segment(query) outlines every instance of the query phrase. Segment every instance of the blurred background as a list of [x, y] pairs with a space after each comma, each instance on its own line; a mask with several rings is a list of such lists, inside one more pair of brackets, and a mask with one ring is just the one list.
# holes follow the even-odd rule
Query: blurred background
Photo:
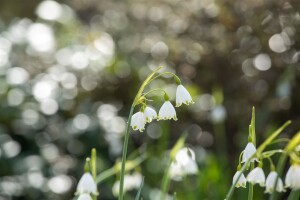
[[[158, 66], [165, 66], [164, 71], [176, 72], [191, 93], [195, 102], [192, 106], [181, 106], [177, 111], [178, 121], [151, 122], [143, 133], [131, 133], [129, 144], [129, 160], [146, 154], [146, 159], [129, 173], [145, 177], [145, 185], [142, 192], [143, 199], [158, 199], [162, 176], [167, 163], [169, 151], [184, 132], [188, 134], [186, 145], [194, 152], [198, 169], [196, 173], [172, 180], [170, 186], [170, 194], [177, 193], [177, 199], [191, 200], [198, 199], [220, 200], [224, 198], [231, 185], [232, 177], [236, 170], [239, 154], [246, 146], [252, 106], [256, 107], [256, 126], [258, 145], [274, 130], [290, 118], [294, 122], [282, 135], [289, 138], [299, 129], [300, 95], [300, 66], [299, 61], [300, 49], [300, 5], [298, 1], [278, 0], [253, 0], [249, 1], [229, 0], [157, 0], [153, 1], [139, 0], [112, 1], [82, 0], [41, 1], [35, 0], [1, 0], [0, 5], [0, 200], [43, 199], [64, 200], [73, 198], [77, 183], [83, 172], [84, 161], [94, 146], [98, 150], [98, 172], [108, 170], [120, 161], [125, 127], [131, 104], [140, 85], [147, 75]], [[107, 200], [116, 199], [112, 189], [119, 176], [117, 172], [99, 185], [99, 199]], [[174, 101], [176, 86], [171, 78], [156, 80], [150, 88], [163, 87]], [[152, 105], [157, 111], [163, 102], [163, 96], [153, 96]], [[267, 199], [262, 189], [255, 185], [255, 199]], [[246, 199], [247, 189], [238, 189], [235, 194], [235, 199]], [[126, 199], [134, 199], [136, 192], [135, 188], [126, 194]], [[266, 174], [269, 169], [266, 163]]]

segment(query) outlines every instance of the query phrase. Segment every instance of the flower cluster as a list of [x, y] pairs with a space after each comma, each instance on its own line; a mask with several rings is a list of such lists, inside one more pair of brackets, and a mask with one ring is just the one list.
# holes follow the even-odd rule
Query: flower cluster
[[[158, 113], [152, 108], [148, 106], [147, 106], [145, 102], [143, 102], [140, 111], [133, 114], [131, 120], [131, 124], [130, 124], [133, 130], [138, 130], [141, 132], [143, 132], [145, 128], [146, 123], [150, 123], [151, 121], [155, 119], [160, 120], [171, 120], [169, 119], [177, 120], [176, 111], [174, 107], [170, 101], [168, 96], [166, 92], [164, 90], [165, 96], [164, 94], [165, 100]], [[176, 92], [176, 107], [178, 107], [184, 104], [188, 105], [193, 103], [191, 96], [185, 87], [179, 82]]]
[[[257, 167], [250, 171], [246, 178], [240, 170], [241, 166], [239, 164], [238, 169], [233, 178], [233, 184], [237, 187], [246, 187], [246, 182], [253, 184], [258, 184], [262, 187], [265, 187], [265, 193], [272, 193], [275, 191], [280, 192], [284, 192], [286, 188], [296, 189], [300, 189], [300, 165], [294, 164], [290, 167], [286, 175], [285, 180], [285, 188], [282, 179], [278, 175], [278, 174], [275, 170], [273, 163], [271, 163], [271, 171], [266, 178], [265, 174], [262, 168], [262, 161], [260, 161]], [[248, 162], [251, 158], [251, 163], [259, 160], [253, 156], [255, 154], [256, 150], [255, 146], [251, 143], [248, 143], [243, 153], [242, 162]], [[276, 183], [276, 189], [274, 187]], [[277, 179], [277, 184], [276, 182]]]
[[78, 200], [92, 200], [90, 194], [96, 195], [98, 194], [97, 190], [97, 186], [92, 176], [89, 172], [85, 172], [87, 173], [84, 173], [79, 182], [78, 181], [77, 189], [76, 193], [80, 195], [78, 198]]

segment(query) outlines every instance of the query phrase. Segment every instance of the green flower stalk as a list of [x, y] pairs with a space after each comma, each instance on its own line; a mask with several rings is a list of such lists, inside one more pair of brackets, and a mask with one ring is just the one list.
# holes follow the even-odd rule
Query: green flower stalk
[[[248, 137], [249, 143], [250, 141], [252, 145], [253, 144], [254, 149], [256, 145], [256, 141], [255, 124], [255, 109], [253, 106], [252, 112], [252, 116], [251, 123], [249, 127], [249, 139]], [[251, 183], [249, 183], [248, 198], [248, 200], [252, 200], [253, 198], [253, 184]], [[253, 170], [254, 170], [254, 163], [253, 161], [250, 165], [250, 169]], [[253, 155], [255, 153], [254, 151]], [[245, 155], [245, 152], [244, 153]]]
[[[121, 173], [120, 177], [119, 196], [119, 200], [123, 200], [124, 196], [124, 182], [126, 159], [128, 144], [130, 130], [130, 126], [135, 130], [143, 131], [147, 122], [151, 122], [153, 119], [164, 120], [172, 119], [177, 120], [176, 111], [169, 99], [169, 97], [165, 91], [160, 88], [148, 91], [147, 93], [144, 93], [144, 89], [153, 81], [163, 75], [171, 75], [175, 78], [175, 82], [180, 84], [181, 82], [179, 78], [173, 73], [169, 72], [157, 73], [163, 67], [159, 67], [150, 74], [143, 83], [139, 89], [132, 104], [128, 118], [128, 121], [125, 134], [124, 141], [122, 156]], [[149, 94], [156, 91], [163, 91], [164, 95], [165, 102], [159, 111], [158, 117], [155, 110], [147, 106], [147, 101], [149, 100], [145, 97]], [[190, 95], [186, 90], [185, 94], [181, 92], [179, 96], [176, 95], [176, 101], [187, 104], [192, 103]], [[134, 114], [133, 114], [135, 107], [140, 104], [142, 105], [140, 111]], [[186, 92], [189, 94], [187, 96]]]

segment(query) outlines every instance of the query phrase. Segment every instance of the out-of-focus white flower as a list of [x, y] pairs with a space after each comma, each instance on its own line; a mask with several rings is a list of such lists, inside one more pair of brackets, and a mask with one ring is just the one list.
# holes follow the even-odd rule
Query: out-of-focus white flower
[[178, 85], [176, 92], [176, 107], [182, 106], [180, 105], [183, 104], [183, 103], [187, 105], [194, 103], [192, 98], [190, 94], [184, 86], [180, 84], [181, 85]]
[[180, 84], [181, 85], [178, 85], [176, 92], [176, 107], [178, 107], [182, 105], [182, 103], [186, 104], [187, 105], [194, 103], [191, 97], [191, 96], [187, 90], [184, 86]]
[[274, 188], [277, 177], [278, 177], [278, 179], [276, 187], [276, 191], [279, 192], [283, 192], [285, 191], [283, 185], [283, 183], [280, 177], [279, 178], [277, 172], [273, 171], [271, 172], [270, 172], [266, 180], [266, 188], [265, 193], [272, 193], [274, 192]]
[[146, 122], [150, 123], [152, 120], [157, 118], [157, 115], [156, 111], [152, 108], [148, 107], [146, 107], [144, 111], [144, 115], [145, 115]]
[[177, 153], [175, 157], [175, 161], [171, 163], [170, 172], [170, 176], [173, 180], [177, 180], [177, 181], [181, 180], [183, 176], [191, 174], [197, 174], [198, 172], [198, 168], [197, 164], [195, 160], [195, 154], [193, 150], [186, 148], [181, 148]]
[[[158, 189], [150, 189], [149, 194], [149, 200], [156, 200], [160, 199], [163, 193], [162, 190]], [[165, 195], [164, 193], [165, 197], [164, 200], [174, 200], [174, 197], [170, 195], [165, 193]]]
[[87, 172], [85, 173], [84, 173], [79, 182], [77, 186], [77, 193], [81, 194], [86, 193], [91, 193], [96, 195], [97, 193], [97, 186], [91, 174]]
[[[141, 184], [142, 180], [142, 178], [141, 174], [137, 173], [135, 173], [131, 175], [125, 175], [124, 178], [124, 186], [123, 190], [124, 192], [139, 188]], [[119, 191], [120, 181], [116, 181], [118, 182], [115, 182], [112, 188], [112, 191], [115, 196], [117, 196], [119, 195]]]
[[[242, 187], [246, 188], [246, 179], [243, 173], [241, 173], [242, 172], [238, 170], [233, 177], [233, 181], [232, 183], [233, 185], [236, 181], [236, 185], [235, 185], [237, 188]], [[238, 180], [238, 178], [240, 174], [241, 174], [240, 178]]]
[[247, 181], [253, 184], [259, 183], [258, 184], [263, 187], [265, 184], [265, 175], [261, 167], [257, 167], [251, 171], [248, 175], [247, 177]]
[[91, 196], [89, 194], [85, 193], [83, 194], [81, 194], [78, 198], [77, 200], [92, 200]]
[[[243, 153], [242, 159], [242, 163], [246, 162], [255, 154], [256, 150], [256, 149], [253, 143], [251, 142], [249, 142], [246, 147]], [[258, 159], [254, 158], [250, 161], [252, 162], [257, 161], [257, 160]]]
[[144, 132], [143, 131], [145, 128], [146, 121], [145, 116], [143, 112], [140, 111], [138, 112], [133, 115], [132, 114], [131, 122], [131, 126], [133, 130], [139, 130], [140, 132]]
[[158, 118], [158, 120], [163, 120], [172, 119], [177, 120], [176, 113], [174, 106], [172, 105], [170, 101], [165, 101], [165, 102], [162, 106], [159, 111]]
[[300, 189], [300, 165], [294, 164], [289, 168], [289, 169], [286, 175], [285, 180], [285, 186], [288, 187], [292, 188], [293, 189]]

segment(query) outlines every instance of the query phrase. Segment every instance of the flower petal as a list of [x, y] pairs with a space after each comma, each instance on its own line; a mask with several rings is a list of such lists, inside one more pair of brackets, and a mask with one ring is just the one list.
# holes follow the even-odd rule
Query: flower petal
[[[246, 147], [243, 153], [242, 159], [242, 163], [247, 162], [253, 155], [256, 151], [256, 149], [253, 143], [251, 142], [249, 142]], [[257, 161], [257, 159], [256, 159], [255, 158], [250, 161], [253, 162], [256, 160]]]
[[183, 85], [178, 85], [176, 92], [176, 107], [178, 107], [182, 105], [183, 104], [189, 105], [190, 104], [194, 103], [191, 97], [191, 96], [187, 90]]
[[91, 174], [89, 173], [84, 173], [79, 182], [77, 186], [77, 191], [79, 194], [88, 193], [97, 194], [97, 186]]
[[138, 131], [143, 132], [144, 128], [145, 130], [145, 125], [146, 121], [145, 116], [143, 112], [140, 111], [138, 112], [133, 115], [132, 114], [131, 122], [131, 126], [133, 130], [140, 130]]
[[165, 101], [165, 102], [160, 109], [159, 112], [158, 116], [158, 120], [165, 120], [172, 119], [177, 120], [176, 113], [174, 106], [172, 105], [170, 101]]

